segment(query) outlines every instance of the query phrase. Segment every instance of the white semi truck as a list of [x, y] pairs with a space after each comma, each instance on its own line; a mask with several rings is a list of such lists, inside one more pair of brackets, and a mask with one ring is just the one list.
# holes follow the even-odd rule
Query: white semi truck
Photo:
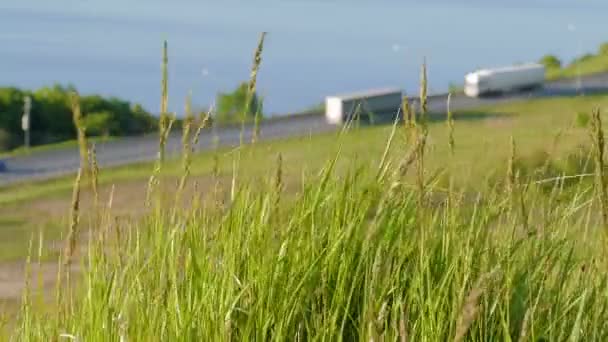
[[358, 115], [362, 117], [374, 115], [396, 114], [400, 107], [402, 99], [402, 91], [398, 89], [381, 89], [335, 96], [330, 96], [326, 98], [326, 119], [329, 124], [344, 124]]
[[464, 91], [467, 96], [473, 97], [477, 97], [489, 94], [501, 93], [538, 88], [543, 86], [545, 79], [545, 68], [542, 64], [530, 63], [519, 65], [490, 69], [483, 69], [468, 73], [465, 77], [465, 82]]

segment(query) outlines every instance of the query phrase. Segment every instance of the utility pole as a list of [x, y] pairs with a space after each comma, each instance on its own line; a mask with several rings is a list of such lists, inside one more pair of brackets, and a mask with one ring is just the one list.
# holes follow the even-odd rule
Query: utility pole
[[30, 118], [31, 104], [31, 100], [30, 96], [26, 96], [24, 99], [24, 112], [22, 118], [22, 128], [24, 132], [24, 145], [27, 151], [30, 147]]

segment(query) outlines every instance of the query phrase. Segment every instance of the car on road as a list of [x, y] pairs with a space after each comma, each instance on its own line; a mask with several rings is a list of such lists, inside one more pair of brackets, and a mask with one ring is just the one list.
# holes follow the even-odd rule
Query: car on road
[[0, 172], [5, 172], [7, 171], [7, 167], [6, 162], [1, 159], [0, 160]]

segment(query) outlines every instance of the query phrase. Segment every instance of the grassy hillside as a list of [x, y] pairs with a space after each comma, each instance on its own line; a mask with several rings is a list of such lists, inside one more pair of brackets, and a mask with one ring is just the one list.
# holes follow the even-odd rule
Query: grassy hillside
[[[587, 140], [586, 130], [580, 127], [576, 117], [580, 112], [589, 116], [593, 108], [598, 107], [608, 111], [608, 95], [595, 96], [537, 99], [492, 107], [454, 113], [456, 124], [455, 137], [458, 142], [456, 146], [459, 157], [455, 163], [461, 171], [471, 175], [466, 181], [476, 183], [485, 175], [498, 167], [497, 163], [504, 162], [508, 155], [510, 135], [521, 145], [521, 153], [531, 155], [556, 148], [556, 157], [566, 153]], [[281, 153], [286, 165], [286, 175], [297, 180], [301, 177], [300, 167], [304, 167], [312, 172], [319, 169], [327, 159], [334, 155], [339, 147], [345, 159], [358, 159], [373, 162], [380, 157], [391, 126], [369, 127], [362, 126], [337, 139], [337, 133], [324, 134], [312, 137], [295, 138], [260, 143], [255, 147], [244, 146], [240, 165], [246, 178], [264, 175], [268, 164], [273, 162], [277, 154]], [[71, 188], [73, 177], [65, 177], [57, 180], [21, 184], [0, 189], [0, 204], [7, 205], [59, 193], [67, 194]], [[103, 170], [99, 182], [103, 185], [146, 181], [153, 167], [150, 162]], [[446, 122], [432, 122], [430, 126], [429, 148], [433, 151], [428, 156], [430, 165], [437, 167], [443, 166], [448, 155], [447, 130]], [[192, 163], [192, 175], [196, 177], [207, 177], [213, 166], [215, 154], [206, 152], [194, 156]], [[224, 176], [231, 175], [232, 163], [236, 150], [218, 150], [220, 170]], [[181, 172], [181, 161], [170, 161], [165, 170], [167, 177], [177, 177]], [[559, 143], [554, 145], [555, 138], [559, 138]]]
[[[26, 293], [17, 335], [22, 340], [44, 339], [62, 334], [89, 341], [128, 340], [425, 340], [605, 340], [607, 336], [608, 301], [603, 300], [606, 284], [605, 224], [600, 213], [608, 211], [608, 204], [601, 195], [606, 183], [593, 181], [592, 173], [604, 176], [603, 159], [593, 158], [601, 133], [597, 120], [586, 123], [579, 112], [608, 107], [608, 96], [523, 102], [469, 113], [457, 113], [454, 129], [454, 154], [450, 154], [448, 125], [441, 121], [430, 125], [427, 137], [422, 129], [403, 126], [356, 129], [350, 133], [264, 143], [234, 151], [204, 154], [194, 158], [188, 189], [176, 194], [176, 181], [185, 174], [178, 161], [171, 162], [160, 182], [148, 210], [143, 205], [151, 165], [115, 169], [100, 175], [101, 184], [117, 183], [111, 206], [92, 207], [87, 181], [81, 181], [83, 196], [64, 202], [81, 220], [81, 230], [90, 228], [94, 238], [86, 250], [87, 264], [79, 287], [61, 287], [55, 311], [31, 310], [45, 301]], [[139, 216], [123, 218], [124, 205], [138, 199]], [[32, 187], [4, 189], [4, 201], [11, 192], [27, 197]], [[63, 190], [60, 182], [40, 184], [58, 197]], [[99, 203], [107, 203], [110, 195], [102, 188]]]
[[548, 68], [547, 77], [549, 79], [570, 78], [574, 78], [580, 76], [585, 76], [600, 73], [608, 72], [608, 44], [604, 44], [600, 48], [597, 54], [587, 54], [576, 59], [570, 63], [562, 67], [558, 67]]
[[[446, 122], [432, 122], [430, 128], [426, 164], [429, 170], [442, 170], [448, 166], [460, 186], [479, 187], [503, 173], [508, 158], [510, 137], [513, 136], [519, 147], [519, 153], [531, 167], [543, 164], [549, 153], [556, 160], [553, 164], [572, 174], [572, 155], [588, 142], [587, 129], [578, 125], [577, 113], [589, 114], [596, 105], [608, 113], [608, 96], [588, 96], [573, 98], [556, 98], [527, 101], [472, 111], [455, 113], [455, 149], [457, 157], [451, 158], [448, 146], [448, 132]], [[291, 194], [301, 187], [303, 175], [318, 172], [327, 160], [340, 150], [339, 170], [347, 169], [352, 161], [368, 166], [379, 163], [391, 126], [354, 128], [338, 139], [337, 133], [259, 143], [255, 146], [246, 146], [242, 150], [224, 149], [195, 155], [192, 160], [191, 175], [201, 186], [210, 186], [213, 178], [211, 174], [217, 162], [219, 177], [226, 183], [232, 177], [235, 157], [240, 151], [238, 179], [249, 182], [264, 181], [267, 177], [269, 165], [275, 164], [278, 153], [282, 155], [284, 180]], [[69, 206], [73, 176], [41, 182], [26, 183], [0, 188], [0, 214], [8, 218], [5, 222], [0, 222], [0, 227], [11, 232], [12, 239], [3, 240], [5, 257], [22, 257], [30, 234], [42, 226], [56, 227], [55, 237], [65, 225], [65, 217]], [[99, 174], [100, 191], [107, 196], [112, 185], [116, 186], [114, 202], [120, 203], [120, 215], [141, 211], [144, 203], [142, 199], [153, 165], [149, 162], [104, 170]], [[166, 166], [164, 176], [169, 184], [175, 183], [182, 172], [181, 160], [170, 160]], [[82, 204], [86, 209], [90, 202], [90, 194], [85, 190]], [[395, 158], [404, 153], [402, 149], [390, 149], [390, 155]]]
[[[114, 184], [111, 210], [104, 205], [96, 209], [87, 179], [83, 179], [79, 204], [81, 228], [103, 237], [103, 246], [91, 246], [92, 260], [82, 290], [96, 295], [83, 297], [77, 288], [61, 294], [80, 298], [77, 305], [62, 304], [61, 316], [23, 311], [21, 337], [50, 336], [62, 330], [89, 340], [105, 340], [105, 336], [127, 336], [139, 340], [151, 339], [160, 331], [167, 339], [259, 339], [265, 336], [351, 337], [376, 336], [394, 337], [404, 332], [413, 338], [447, 339], [465, 328], [470, 335], [504, 339], [506, 335], [554, 338], [575, 333], [583, 325], [582, 336], [593, 339], [607, 336], [600, 324], [605, 317], [605, 301], [590, 300], [600, 292], [606, 277], [594, 270], [605, 266], [599, 209], [593, 202], [593, 177], [585, 176], [571, 180], [570, 176], [591, 174], [589, 124], [584, 118], [596, 107], [608, 110], [608, 96], [597, 96], [527, 101], [455, 114], [453, 156], [450, 152], [446, 122], [430, 123], [424, 160], [424, 187], [419, 186], [416, 161], [397, 183], [393, 170], [406, 158], [413, 143], [403, 125], [397, 126], [387, 156], [386, 172], [379, 178], [378, 170], [393, 127], [361, 127], [348, 132], [260, 143], [238, 149], [204, 153], [193, 157], [188, 184], [177, 201], [174, 189], [183, 172], [182, 160], [169, 160], [160, 179], [161, 211], [150, 212], [144, 205], [152, 164], [146, 164], [103, 170], [99, 176], [100, 203], [107, 203]], [[43, 261], [57, 256], [56, 243], [66, 232], [73, 177], [0, 189], [0, 226], [6, 236], [2, 258], [18, 258], [41, 227], [45, 231]], [[518, 172], [517, 180], [521, 195], [505, 190], [505, 179]], [[54, 303], [29, 299], [37, 309]], [[510, 136], [516, 142], [516, 157], [511, 157]], [[121, 328], [117, 315], [128, 318], [129, 325]], [[98, 321], [113, 322], [109, 333]], [[420, 206], [420, 189], [424, 189], [425, 204]], [[101, 294], [109, 285], [111, 297]], [[567, 175], [560, 183], [550, 179]]]

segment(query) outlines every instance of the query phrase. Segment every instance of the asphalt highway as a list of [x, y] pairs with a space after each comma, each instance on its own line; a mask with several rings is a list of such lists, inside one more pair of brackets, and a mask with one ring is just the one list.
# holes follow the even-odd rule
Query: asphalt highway
[[[34, 152], [28, 155], [16, 156], [4, 159], [6, 170], [0, 172], [0, 186], [23, 181], [47, 179], [76, 172], [79, 166], [79, 155], [76, 147], [48, 151]], [[483, 98], [470, 98], [463, 95], [453, 96], [451, 102], [452, 111], [471, 109], [525, 99], [558, 96], [574, 96], [578, 94], [608, 93], [608, 73], [581, 78], [580, 82], [575, 79], [548, 82], [543, 89]], [[158, 137], [153, 135], [138, 137], [129, 137], [96, 144], [99, 167], [107, 167], [154, 160], [158, 152]], [[324, 113], [311, 113], [266, 122], [261, 125], [261, 140], [267, 140], [310, 135], [319, 133], [335, 131], [339, 127], [325, 123]], [[212, 136], [217, 136], [220, 146], [238, 146], [240, 139], [240, 127], [230, 127], [216, 130], [213, 134], [203, 133], [197, 150], [204, 150], [213, 147]], [[430, 96], [428, 101], [429, 111], [433, 113], [446, 113], [447, 95]], [[179, 133], [174, 133], [169, 138], [167, 144], [167, 152], [169, 156], [179, 154], [181, 149], [181, 137]], [[244, 142], [250, 141], [252, 127], [246, 126]], [[418, 100], [413, 98], [414, 103]]]

